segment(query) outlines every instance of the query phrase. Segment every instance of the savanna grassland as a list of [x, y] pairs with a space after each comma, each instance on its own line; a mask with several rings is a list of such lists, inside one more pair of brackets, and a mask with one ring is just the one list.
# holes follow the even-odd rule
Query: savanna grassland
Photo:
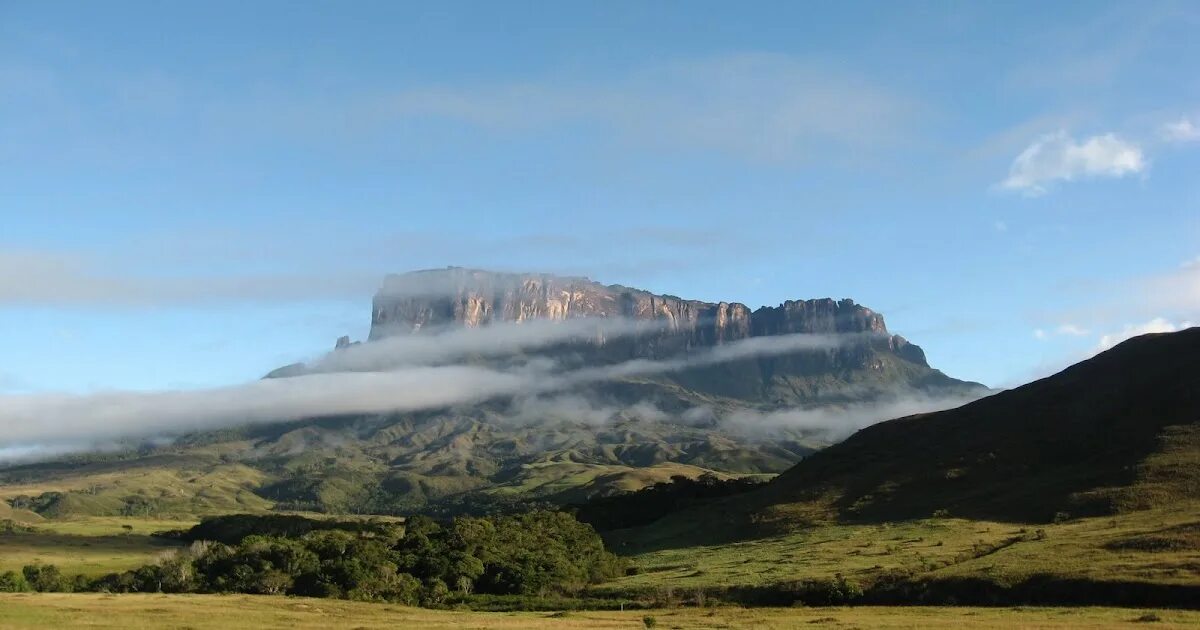
[[13, 523], [6, 527], [0, 527], [0, 573], [10, 570], [19, 572], [23, 566], [38, 563], [55, 565], [67, 575], [81, 574], [90, 577], [132, 569], [153, 561], [156, 556], [172, 553], [180, 547], [178, 542], [152, 536], [153, 532], [191, 526], [196, 521], [125, 517], [81, 517], [68, 520], [39, 519], [32, 524]]
[[[1052, 576], [1058, 579], [1188, 585], [1200, 583], [1200, 504], [1185, 502], [1152, 510], [1046, 524], [1022, 524], [949, 518], [874, 524], [816, 526], [783, 535], [716, 545], [658, 549], [631, 555], [634, 573], [598, 588], [612, 592], [648, 592], [670, 588], [682, 598], [695, 589], [719, 590], [729, 587], [758, 586], [788, 581], [829, 578], [838, 575], [863, 586], [899, 574], [916, 581], [979, 577], [1008, 587], [1035, 576]], [[618, 534], [612, 547], [619, 552], [637, 546], [635, 541], [622, 541]]]
[[104, 628], [139, 628], [160, 627], [232, 630], [274, 628], [301, 630], [337, 627], [372, 629], [401, 627], [505, 629], [630, 629], [652, 627], [709, 629], [754, 628], [760, 630], [792, 628], [1068, 628], [1083, 629], [1128, 627], [1130, 623], [1148, 622], [1152, 628], [1190, 628], [1200, 626], [1200, 612], [1172, 610], [1142, 610], [1111, 608], [838, 607], [834, 608], [683, 608], [667, 610], [491, 613], [413, 608], [395, 605], [334, 600], [237, 595], [184, 595], [138, 594], [127, 595], [38, 593], [34, 594], [0, 594], [0, 626], [8, 628], [71, 627]]

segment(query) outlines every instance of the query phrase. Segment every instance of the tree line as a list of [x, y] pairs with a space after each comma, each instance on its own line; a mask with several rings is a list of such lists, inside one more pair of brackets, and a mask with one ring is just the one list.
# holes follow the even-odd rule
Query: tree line
[[[591, 584], [624, 574], [625, 563], [606, 550], [594, 529], [563, 512], [535, 511], [512, 516], [462, 517], [443, 523], [417, 516], [405, 523], [373, 523], [368, 526], [335, 527], [325, 522], [293, 517], [239, 515], [206, 520], [181, 537], [195, 540], [187, 548], [136, 569], [94, 578], [64, 576], [54, 565], [27, 565], [22, 572], [0, 573], [0, 591], [70, 591], [285, 594], [437, 606], [454, 595], [467, 596], [476, 593], [502, 595], [575, 595]], [[203, 534], [227, 541], [205, 540]], [[305, 526], [295, 519], [312, 521]]]

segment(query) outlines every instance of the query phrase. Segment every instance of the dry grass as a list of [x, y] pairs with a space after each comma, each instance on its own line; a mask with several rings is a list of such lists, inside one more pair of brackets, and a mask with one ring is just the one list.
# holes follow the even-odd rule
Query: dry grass
[[923, 628], [1069, 628], [1086, 629], [1124, 627], [1137, 618], [1153, 614], [1158, 620], [1152, 628], [1187, 628], [1200, 626], [1200, 613], [1189, 611], [1152, 611], [1109, 608], [882, 608], [878, 607], [761, 609], [722, 608], [608, 612], [535, 613], [482, 613], [428, 610], [385, 604], [261, 596], [46, 594], [0, 594], [0, 626], [7, 628], [74, 627], [99, 628], [178, 628], [235, 630], [269, 628], [297, 630], [337, 628], [387, 629], [411, 627], [431, 628], [528, 629], [643, 629], [643, 616], [654, 616], [657, 628], [752, 628], [759, 630], [818, 627]]

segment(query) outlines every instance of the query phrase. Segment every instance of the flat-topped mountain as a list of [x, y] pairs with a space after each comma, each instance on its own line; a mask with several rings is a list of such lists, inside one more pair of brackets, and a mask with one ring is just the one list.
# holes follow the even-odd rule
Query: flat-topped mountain
[[[587, 318], [620, 318], [657, 324], [646, 332], [601, 342], [603, 349], [571, 347], [573, 354], [586, 353], [584, 362], [601, 363], [633, 359], [660, 359], [687, 356], [689, 352], [753, 338], [795, 334], [844, 335], [844, 343], [827, 351], [800, 351], [680, 371], [660, 378], [699, 392], [761, 403], [820, 403], [869, 398], [899, 388], [952, 393], [983, 393], [982, 385], [954, 380], [931, 368], [922, 349], [898, 335], [889, 335], [883, 315], [848, 299], [802, 299], [754, 309], [737, 302], [703, 302], [616, 285], [606, 285], [579, 277], [494, 272], [454, 267], [387, 276], [373, 301], [369, 341], [459, 327], [474, 328], [498, 323]], [[296, 372], [296, 366], [291, 366], [279, 376]]]
[[460, 268], [448, 268], [387, 276], [373, 303], [370, 339], [448, 325], [473, 327], [498, 322], [517, 322], [538, 319], [559, 320], [580, 317], [614, 317], [664, 321], [670, 331], [686, 331], [697, 343], [713, 343], [756, 336], [792, 333], [887, 333], [883, 316], [848, 299], [837, 301], [830, 299], [790, 300], [781, 305], [753, 310], [741, 303], [696, 301], [615, 285], [604, 285], [584, 278], [537, 274], [504, 273]]
[[[453, 364], [507, 374], [537, 368], [544, 382], [562, 373], [591, 375], [551, 390], [534, 389], [445, 408], [314, 418], [194, 434], [152, 452], [161, 463], [164, 451], [183, 456], [192, 470], [237, 463], [247, 498], [300, 509], [405, 512], [428, 502], [475, 496], [537, 496], [576, 500], [586, 495], [640, 487], [675, 475], [776, 473], [861, 426], [912, 411], [951, 406], [990, 393], [981, 385], [953, 379], [930, 367], [921, 348], [889, 333], [882, 315], [849, 299], [806, 299], [755, 309], [736, 302], [702, 302], [572, 277], [448, 268], [387, 276], [372, 304], [370, 334], [364, 343], [341, 337], [330, 354], [311, 364], [292, 364], [268, 374], [273, 379], [328, 372], [387, 370], [389, 353], [402, 354], [416, 345], [434, 353], [452, 337], [459, 346]], [[603, 324], [621, 325], [621, 334], [591, 334], [503, 352], [464, 350], [462, 333], [495, 339], [515, 333], [555, 329], [608, 330]], [[366, 365], [343, 359], [367, 354], [373, 359]], [[97, 506], [93, 495], [75, 501]]]

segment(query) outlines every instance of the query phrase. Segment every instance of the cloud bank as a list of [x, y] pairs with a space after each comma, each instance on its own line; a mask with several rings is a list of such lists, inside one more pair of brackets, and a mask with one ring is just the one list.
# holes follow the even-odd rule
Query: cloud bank
[[864, 340], [862, 336], [797, 334], [745, 339], [691, 353], [689, 357], [665, 360], [634, 360], [611, 365], [563, 371], [551, 361], [532, 361], [508, 370], [460, 364], [437, 365], [444, 361], [477, 353], [501, 353], [555, 343], [600, 329], [611, 335], [632, 334], [637, 328], [619, 320], [606, 324], [597, 321], [565, 322], [532, 326], [526, 332], [517, 327], [486, 327], [472, 332], [456, 331], [430, 337], [448, 341], [444, 349], [417, 339], [408, 340], [410, 352], [382, 371], [383, 356], [364, 343], [362, 352], [336, 351], [318, 362], [333, 361], [342, 369], [370, 367], [375, 371], [320, 372], [287, 378], [266, 379], [241, 385], [201, 390], [149, 392], [110, 392], [87, 395], [38, 394], [0, 396], [0, 452], [50, 452], [84, 444], [135, 438], [176, 435], [190, 431], [345, 414], [369, 414], [433, 409], [510, 396], [537, 396], [616, 379], [647, 376], [732, 361], [810, 350], [830, 349]]

